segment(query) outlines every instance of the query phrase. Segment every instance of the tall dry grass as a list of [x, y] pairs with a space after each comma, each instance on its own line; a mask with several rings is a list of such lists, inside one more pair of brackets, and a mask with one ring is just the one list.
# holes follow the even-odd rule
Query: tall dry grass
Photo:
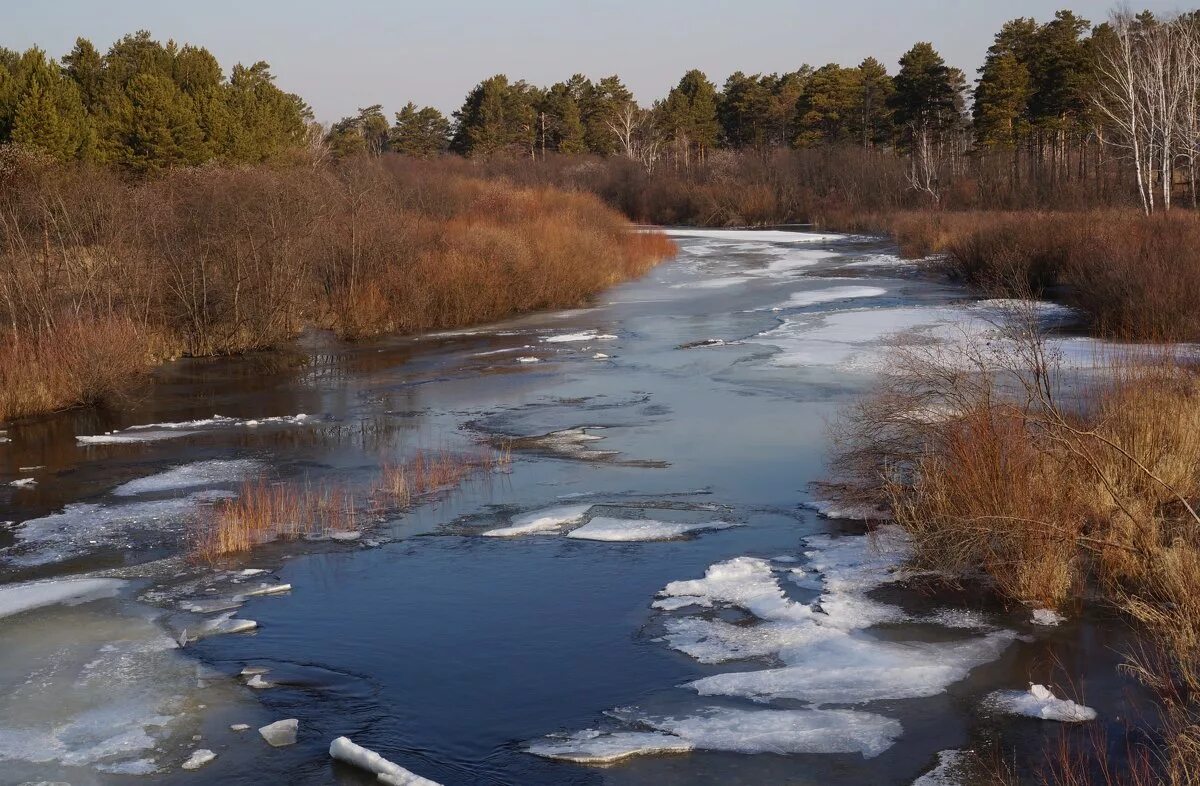
[[853, 409], [841, 428], [842, 452], [837, 465], [867, 493], [885, 497], [896, 522], [912, 535], [916, 563], [963, 577], [984, 577], [1002, 597], [1036, 606], [1065, 607], [1098, 601], [1129, 616], [1144, 634], [1145, 647], [1131, 655], [1126, 669], [1154, 691], [1160, 706], [1154, 762], [1160, 782], [1190, 785], [1200, 774], [1200, 477], [1200, 372], [1169, 357], [1112, 358], [1098, 375], [1067, 380], [1035, 329], [1015, 329], [1005, 342], [953, 351], [927, 347], [899, 349], [891, 374], [874, 397]]
[[119, 317], [109, 317], [100, 319], [68, 319], [37, 333], [0, 332], [0, 421], [64, 409], [81, 404], [112, 404], [121, 401], [130, 384], [148, 371], [153, 359], [152, 347], [141, 327], [131, 320]]
[[[537, 309], [579, 306], [605, 287], [641, 274], [674, 251], [665, 236], [635, 231], [623, 217], [591, 195], [482, 179], [451, 162], [419, 162], [399, 158], [350, 160], [325, 167], [208, 167], [173, 171], [150, 181], [124, 181], [109, 172], [79, 165], [63, 166], [0, 149], [0, 351], [25, 362], [24, 390], [0, 386], [0, 418], [46, 411], [92, 399], [88, 391], [68, 382], [83, 372], [60, 373], [59, 364], [81, 367], [108, 343], [113, 352], [111, 381], [130, 367], [124, 356], [137, 346], [148, 358], [232, 353], [281, 346], [310, 324], [330, 329], [348, 340], [385, 332], [412, 332], [486, 322]], [[122, 325], [137, 333], [137, 341], [93, 341], [74, 325]]]
[[193, 559], [210, 563], [228, 555], [247, 552], [260, 545], [280, 540], [289, 540], [358, 530], [357, 515], [354, 499], [346, 489], [335, 485], [314, 486], [307, 484], [270, 483], [263, 479], [243, 483], [237, 497], [219, 501], [201, 518], [192, 538], [191, 555]]
[[454, 489], [472, 477], [506, 469], [511, 465], [511, 453], [508, 449], [500, 450], [485, 449], [472, 453], [453, 452], [445, 449], [436, 451], [419, 451], [412, 457], [402, 462], [384, 464], [374, 492], [378, 501], [384, 501], [401, 508], [408, 507], [415, 501], [427, 496]]
[[1030, 290], [1077, 307], [1090, 318], [1097, 333], [1118, 338], [1157, 341], [1192, 341], [1200, 339], [1200, 316], [1195, 293], [1200, 290], [1200, 215], [1181, 209], [1147, 217], [1133, 210], [1107, 210], [1079, 212], [1009, 212], [999, 211], [875, 213], [843, 217], [843, 227], [891, 234], [907, 257], [942, 256], [947, 271], [983, 290], [1004, 295]]

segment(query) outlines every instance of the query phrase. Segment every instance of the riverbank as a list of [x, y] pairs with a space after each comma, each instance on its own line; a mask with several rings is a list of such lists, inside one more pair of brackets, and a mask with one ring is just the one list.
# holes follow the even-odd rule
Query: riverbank
[[673, 252], [671, 242], [657, 233], [630, 231], [627, 221], [589, 195], [479, 180], [427, 161], [362, 159], [319, 167], [207, 167], [175, 171], [149, 181], [128, 181], [107, 170], [56, 164], [8, 149], [3, 155], [0, 237], [0, 421], [116, 399], [160, 360], [181, 356], [223, 355], [284, 346], [307, 326], [325, 328], [346, 339], [464, 327], [543, 309], [581, 306], [600, 290], [641, 274]]

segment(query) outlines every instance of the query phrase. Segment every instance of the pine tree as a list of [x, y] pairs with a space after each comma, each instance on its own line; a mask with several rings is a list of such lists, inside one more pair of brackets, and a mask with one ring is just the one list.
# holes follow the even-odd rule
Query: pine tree
[[421, 158], [433, 157], [445, 151], [448, 147], [450, 127], [449, 122], [441, 112], [432, 107], [418, 108], [414, 103], [410, 102], [394, 115], [396, 121], [389, 134], [389, 146], [394, 152]]
[[61, 160], [69, 160], [81, 156], [89, 139], [87, 116], [76, 84], [65, 75], [56, 62], [47, 60], [41, 49], [33, 48], [24, 53], [18, 62], [6, 90], [8, 107], [6, 114], [7, 135], [12, 142], [41, 150]]
[[610, 75], [593, 84], [586, 80], [581, 86], [581, 91], [576, 97], [579, 107], [584, 128], [584, 138], [587, 149], [592, 152], [607, 155], [619, 152], [621, 147], [613, 128], [620, 113], [635, 103], [633, 96], [617, 75]]
[[894, 135], [891, 101], [895, 89], [893, 80], [888, 74], [885, 66], [873, 57], [867, 57], [858, 65], [858, 89], [853, 114], [854, 138], [864, 147], [884, 146], [891, 143]]
[[487, 156], [500, 153], [531, 154], [535, 148], [535, 112], [532, 105], [531, 89], [524, 82], [510, 83], [505, 75], [496, 75], [480, 83], [468, 95], [461, 109], [454, 113], [455, 131], [452, 143], [452, 150], [470, 156]]
[[861, 92], [860, 72], [856, 69], [844, 68], [835, 64], [829, 64], [816, 70], [807, 81], [797, 105], [796, 129], [792, 144], [797, 147], [812, 147], [817, 145], [843, 143], [854, 140], [855, 120]]
[[127, 93], [129, 104], [128, 122], [117, 135], [118, 163], [138, 173], [152, 172], [160, 169], [201, 163], [205, 158], [204, 141], [191, 100], [171, 79], [152, 73], [143, 73], [130, 80]]
[[697, 161], [702, 161], [707, 151], [716, 146], [720, 138], [721, 129], [717, 114], [717, 95], [715, 87], [700, 70], [693, 69], [684, 75], [676, 87], [672, 88], [662, 106], [660, 113], [665, 132], [673, 140], [685, 166], [689, 164], [693, 154]]

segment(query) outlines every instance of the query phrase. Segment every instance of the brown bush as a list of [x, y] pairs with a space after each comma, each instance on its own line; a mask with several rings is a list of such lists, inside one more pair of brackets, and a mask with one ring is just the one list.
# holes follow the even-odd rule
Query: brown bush
[[[68, 337], [73, 321], [123, 326], [138, 333], [138, 341], [108, 342], [122, 356], [137, 348], [139, 369], [153, 356], [225, 354], [281, 346], [308, 324], [326, 327], [349, 339], [385, 332], [411, 332], [486, 322], [537, 309], [579, 306], [602, 288], [640, 274], [674, 251], [669, 239], [633, 230], [626, 220], [591, 195], [481, 180], [459, 162], [416, 162], [394, 157], [345, 161], [328, 168], [203, 168], [170, 172], [155, 181], [123, 182], [107, 171], [19, 159], [0, 169], [0, 330], [0, 348], [27, 370], [7, 398], [22, 403], [0, 407], [0, 418], [46, 411], [109, 396], [132, 364], [124, 357], [101, 360], [90, 373], [81, 366], [106, 344]], [[70, 354], [69, 371], [36, 359], [54, 352]], [[74, 349], [52, 347], [55, 342], [68, 342]]]
[[119, 400], [130, 385], [148, 371], [152, 360], [151, 348], [143, 329], [131, 320], [118, 317], [109, 317], [99, 320], [67, 319], [49, 329], [30, 335], [12, 332], [0, 333], [0, 421], [59, 410], [82, 404], [112, 404]]

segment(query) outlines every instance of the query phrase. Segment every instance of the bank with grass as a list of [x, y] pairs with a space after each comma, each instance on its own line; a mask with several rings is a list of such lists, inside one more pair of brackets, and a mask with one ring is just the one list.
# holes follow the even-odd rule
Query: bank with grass
[[229, 354], [282, 347], [308, 326], [326, 329], [345, 339], [463, 327], [542, 309], [580, 306], [601, 289], [641, 274], [672, 253], [672, 243], [660, 234], [631, 231], [628, 221], [591, 195], [479, 179], [431, 161], [361, 158], [325, 166], [239, 167], [213, 166], [176, 170], [151, 180], [129, 180], [112, 171], [79, 165], [61, 165], [10, 147], [0, 170], [0, 421], [115, 399], [156, 363], [173, 357]]

